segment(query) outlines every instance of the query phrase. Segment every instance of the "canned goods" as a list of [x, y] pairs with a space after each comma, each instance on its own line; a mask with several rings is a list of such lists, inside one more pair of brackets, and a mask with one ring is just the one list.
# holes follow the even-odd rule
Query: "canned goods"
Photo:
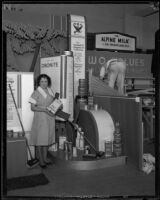
[[13, 130], [9, 130], [8, 132], [7, 130], [7, 136], [10, 138], [14, 137], [13, 136]]
[[117, 148], [115, 149], [114, 150], [114, 155], [117, 156], [121, 156], [122, 152], [122, 148]]
[[64, 51], [64, 55], [71, 56], [73, 56], [73, 52], [71, 51]]
[[85, 154], [89, 154], [90, 147], [87, 145], [85, 147]]
[[64, 149], [67, 153], [68, 151], [68, 142], [66, 140], [64, 143]]
[[114, 147], [117, 148], [121, 148], [122, 146], [122, 144], [120, 143], [114, 143]]
[[114, 144], [118, 144], [121, 143], [121, 138], [115, 138], [114, 143]]
[[75, 147], [73, 147], [73, 157], [77, 157], [77, 148]]
[[66, 137], [64, 136], [59, 136], [59, 149], [65, 150], [64, 149], [64, 142], [66, 141]]
[[113, 145], [111, 141], [105, 141], [105, 157], [111, 157], [112, 155], [112, 145]]
[[114, 137], [117, 138], [121, 138], [121, 134], [115, 134]]
[[18, 132], [18, 137], [23, 137], [23, 133], [22, 132]]
[[72, 142], [68, 142], [68, 152], [71, 153], [72, 153]]
[[13, 138], [18, 138], [18, 132], [14, 132], [13, 134]]
[[84, 110], [88, 110], [88, 105], [85, 105], [84, 108]]
[[94, 110], [97, 111], [98, 109], [98, 105], [96, 103], [94, 106]]

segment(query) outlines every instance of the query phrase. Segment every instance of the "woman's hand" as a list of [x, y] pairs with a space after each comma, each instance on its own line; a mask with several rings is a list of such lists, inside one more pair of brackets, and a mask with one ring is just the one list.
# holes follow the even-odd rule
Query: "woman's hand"
[[46, 111], [45, 111], [49, 116], [54, 117], [55, 115], [46, 108]]

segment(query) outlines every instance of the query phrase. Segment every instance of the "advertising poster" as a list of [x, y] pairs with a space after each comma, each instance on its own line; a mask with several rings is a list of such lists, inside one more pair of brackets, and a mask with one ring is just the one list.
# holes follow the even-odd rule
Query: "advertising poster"
[[[45, 58], [41, 58], [40, 63], [40, 72], [48, 75], [51, 79], [52, 84], [51, 87], [54, 94], [57, 92], [60, 94], [60, 98], [63, 104], [63, 111], [68, 113], [71, 114], [71, 118], [73, 118], [73, 79], [74, 81], [73, 74], [73, 57], [72, 57], [61, 55], [62, 56], [49, 57]], [[57, 119], [63, 120], [62, 119], [57, 117]]]
[[[12, 130], [15, 132], [21, 132], [22, 128], [18, 117], [18, 114], [19, 113], [22, 124], [25, 131], [30, 131], [31, 129], [33, 117], [33, 112], [30, 107], [29, 99], [34, 89], [34, 84], [33, 73], [29, 72], [7, 72], [7, 120], [7, 130]], [[9, 83], [15, 100], [16, 108], [13, 99], [9, 86]], [[18, 109], [18, 113], [17, 113], [16, 107]]]
[[116, 33], [107, 33], [103, 34], [96, 34], [96, 42], [95, 46], [97, 49], [101, 49], [116, 50], [131, 51], [135, 51], [136, 47], [136, 37], [127, 36], [122, 34]]
[[52, 84], [51, 87], [55, 95], [56, 92], [60, 92], [60, 69], [61, 63], [60, 56], [54, 56], [56, 57], [52, 57], [42, 58], [40, 60], [40, 72], [43, 73], [47, 74], [51, 79]]
[[86, 28], [85, 19], [83, 16], [71, 15], [70, 16], [70, 34], [69, 32], [70, 38], [69, 37], [70, 46], [70, 50], [73, 51], [74, 61], [74, 95], [75, 97], [78, 93], [78, 89], [79, 79], [85, 79], [85, 62], [86, 56], [85, 58], [86, 48]]
[[7, 130], [12, 130], [16, 127], [19, 127], [20, 125], [20, 124], [17, 114], [13, 100], [10, 89], [9, 88], [9, 84], [10, 84], [12, 91], [17, 105], [18, 101], [17, 103], [18, 92], [17, 89], [18, 91], [17, 83], [18, 79], [17, 81], [17, 74], [7, 74]]
[[150, 77], [152, 76], [151, 72], [152, 54], [145, 54], [127, 53], [112, 52], [102, 51], [87, 51], [87, 61], [86, 65], [88, 69], [92, 69], [93, 73], [93, 75], [98, 76], [99, 76], [100, 70], [102, 65], [103, 65], [109, 60], [115, 58], [121, 58], [125, 61], [127, 65], [126, 72], [126, 77]]

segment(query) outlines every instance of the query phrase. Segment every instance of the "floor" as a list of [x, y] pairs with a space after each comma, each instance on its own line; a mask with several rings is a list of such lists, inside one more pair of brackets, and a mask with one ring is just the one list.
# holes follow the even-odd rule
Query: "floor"
[[64, 165], [56, 164], [48, 166], [46, 169], [43, 169], [43, 172], [49, 180], [49, 184], [43, 186], [39, 186], [32, 188], [22, 189], [10, 191], [7, 194], [7, 196], [24, 196], [43, 197], [41, 196], [50, 197], [74, 197], [80, 196], [99, 197], [108, 197], [108, 195], [112, 196], [125, 196], [123, 195], [130, 196], [155, 196], [155, 173], [154, 171], [147, 175], [141, 171], [138, 170], [135, 166], [128, 162], [127, 161], [126, 165], [117, 166], [87, 171], [82, 171], [68, 168]]

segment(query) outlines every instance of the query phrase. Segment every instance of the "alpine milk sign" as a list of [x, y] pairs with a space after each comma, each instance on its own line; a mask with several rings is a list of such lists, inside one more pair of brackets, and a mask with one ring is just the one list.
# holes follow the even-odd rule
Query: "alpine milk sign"
[[116, 50], [127, 51], [135, 51], [136, 45], [136, 37], [123, 34], [117, 33], [104, 33], [102, 34], [96, 34], [95, 39], [96, 44], [95, 45], [96, 49]]

